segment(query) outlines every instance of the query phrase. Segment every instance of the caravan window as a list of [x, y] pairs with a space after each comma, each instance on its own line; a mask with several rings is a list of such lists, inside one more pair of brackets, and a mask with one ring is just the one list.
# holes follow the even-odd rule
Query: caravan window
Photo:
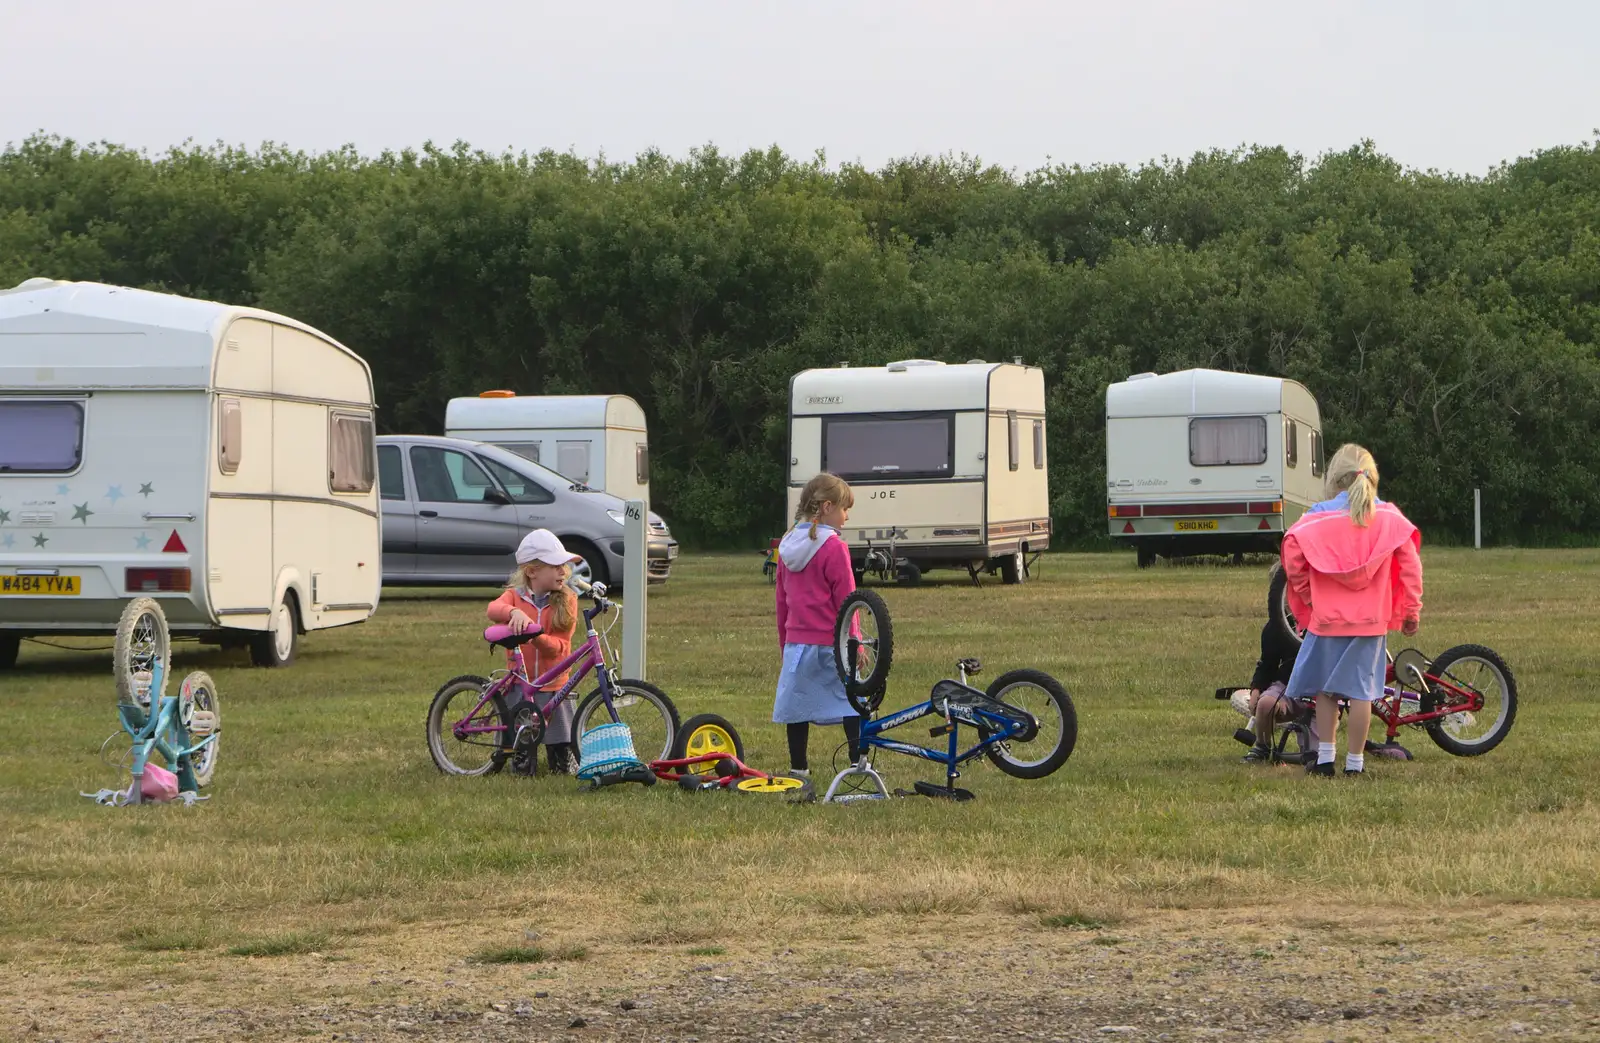
[[1045, 469], [1045, 426], [1043, 420], [1035, 420], [1032, 426], [1033, 440], [1034, 469]]
[[587, 484], [590, 474], [590, 442], [586, 440], [580, 441], [563, 441], [557, 441], [557, 462], [555, 470], [564, 476], [579, 484]]
[[84, 406], [80, 401], [0, 401], [0, 473], [68, 473], [76, 470], [81, 462], [84, 426]]
[[374, 485], [375, 453], [373, 420], [369, 414], [332, 413], [330, 418], [329, 461], [330, 490], [334, 492], [369, 493]]
[[1019, 423], [1016, 411], [1007, 411], [1008, 431], [1008, 465], [1010, 470], [1015, 471], [1019, 469], [1020, 463], [1020, 450]]
[[1321, 477], [1324, 472], [1322, 437], [1320, 431], [1312, 430], [1310, 434], [1310, 447], [1311, 457], [1310, 462], [1311, 472], [1314, 477]]
[[505, 449], [535, 463], [540, 463], [540, 442], [530, 443], [494, 443]]
[[1211, 417], [1191, 419], [1189, 427], [1189, 442], [1190, 462], [1192, 466], [1235, 466], [1264, 464], [1268, 458], [1266, 418], [1259, 416], [1244, 417]]
[[1296, 467], [1298, 462], [1298, 427], [1294, 420], [1288, 419], [1285, 425], [1285, 455], [1286, 465], [1291, 468]]
[[636, 446], [636, 479], [639, 485], [647, 485], [649, 481], [649, 458], [647, 445], [639, 442]]
[[223, 474], [231, 475], [237, 472], [241, 459], [242, 420], [241, 403], [239, 399], [231, 398], [219, 399], [219, 469]]
[[949, 477], [953, 474], [954, 432], [953, 413], [930, 413], [824, 418], [822, 468], [847, 480]]

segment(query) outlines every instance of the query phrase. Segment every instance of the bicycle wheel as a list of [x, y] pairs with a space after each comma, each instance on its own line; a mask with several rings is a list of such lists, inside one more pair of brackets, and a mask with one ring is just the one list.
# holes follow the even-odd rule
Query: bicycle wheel
[[[625, 679], [612, 684], [612, 705], [615, 710], [615, 720], [628, 726], [637, 756], [645, 763], [668, 758], [672, 751], [679, 727], [678, 711], [666, 694], [656, 687], [644, 681]], [[575, 712], [573, 728], [574, 743], [589, 729], [614, 719], [607, 713], [602, 691], [598, 688], [584, 699]]]
[[836, 617], [834, 651], [836, 668], [845, 685], [846, 695], [851, 705], [861, 716], [870, 718], [881, 703], [892, 662], [893, 644], [892, 625], [887, 605], [876, 592], [858, 589], [845, 598]]
[[[166, 619], [158, 603], [150, 598], [136, 598], [125, 607], [118, 624], [114, 647], [114, 672], [118, 702], [144, 707], [148, 711], [164, 696], [170, 668], [170, 638]], [[152, 690], [158, 661], [161, 665], [159, 690]]]
[[[674, 760], [710, 754], [733, 757], [743, 763], [744, 753], [741, 738], [733, 725], [724, 718], [715, 714], [699, 714], [684, 722], [677, 730], [668, 759]], [[687, 774], [717, 774], [718, 761], [709, 760], [678, 769]]]
[[[1431, 739], [1445, 752], [1458, 756], [1476, 756], [1487, 752], [1503, 741], [1514, 723], [1516, 712], [1516, 685], [1510, 670], [1497, 653], [1482, 645], [1461, 645], [1446, 650], [1435, 660], [1429, 673], [1459, 688], [1473, 691], [1483, 698], [1483, 706], [1477, 710], [1460, 712], [1426, 723], [1426, 729]], [[1430, 690], [1422, 694], [1421, 709], [1425, 713], [1450, 704], [1452, 697], [1431, 685]]]
[[801, 791], [810, 785], [806, 780], [790, 776], [775, 776], [768, 778], [755, 777], [744, 779], [733, 785], [736, 791], [743, 794], [773, 796], [801, 796]]
[[[505, 715], [498, 699], [492, 699], [479, 706], [484, 691], [491, 682], [486, 678], [473, 675], [463, 675], [451, 679], [434, 695], [426, 720], [426, 738], [430, 754], [439, 771], [447, 775], [478, 776], [493, 774], [501, 769], [508, 753], [512, 734], [506, 726]], [[494, 729], [465, 733], [457, 728]]]
[[1270, 578], [1267, 600], [1268, 615], [1273, 625], [1285, 639], [1296, 645], [1302, 644], [1303, 637], [1297, 629], [1298, 622], [1289, 607], [1287, 575], [1280, 564], [1273, 566]]
[[1064, 764], [1074, 749], [1077, 736], [1077, 719], [1071, 698], [1062, 685], [1049, 675], [1037, 670], [1021, 669], [1008, 672], [995, 679], [986, 691], [988, 696], [1030, 713], [1038, 723], [1037, 732], [1027, 741], [1011, 740], [990, 745], [986, 750], [987, 758], [1003, 772], [1016, 778], [1035, 779], [1050, 775]]
[[212, 780], [219, 753], [221, 725], [220, 710], [215, 682], [204, 671], [193, 671], [184, 678], [180, 687], [180, 721], [188, 733], [188, 746], [195, 746], [209, 738], [203, 747], [189, 754], [190, 765], [198, 787], [207, 787]]

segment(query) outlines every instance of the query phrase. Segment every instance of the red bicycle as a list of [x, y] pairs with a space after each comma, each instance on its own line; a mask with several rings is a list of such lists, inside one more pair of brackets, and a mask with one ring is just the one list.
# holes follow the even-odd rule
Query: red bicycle
[[[1411, 753], [1396, 740], [1400, 727], [1421, 726], [1439, 748], [1455, 756], [1478, 756], [1495, 748], [1506, 738], [1516, 718], [1517, 690], [1513, 673], [1498, 654], [1485, 646], [1469, 644], [1452, 647], [1431, 661], [1414, 648], [1389, 656], [1383, 696], [1373, 703], [1373, 716], [1385, 726], [1385, 742], [1368, 742], [1367, 752], [1391, 753], [1411, 760]], [[1299, 700], [1273, 745], [1273, 760], [1299, 764], [1316, 751], [1310, 734], [1315, 712], [1310, 700]], [[1242, 728], [1235, 735], [1247, 745], [1255, 742], [1254, 734]], [[1229, 699], [1234, 688], [1217, 689], [1216, 698]], [[1291, 738], [1296, 744], [1295, 752], [1287, 750]]]

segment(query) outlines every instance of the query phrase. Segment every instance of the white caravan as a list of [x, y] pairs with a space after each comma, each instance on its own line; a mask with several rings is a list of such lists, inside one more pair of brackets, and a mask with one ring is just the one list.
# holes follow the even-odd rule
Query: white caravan
[[923, 570], [935, 567], [965, 567], [975, 578], [979, 569], [999, 571], [1007, 584], [1024, 581], [1032, 556], [1048, 548], [1050, 530], [1043, 370], [1021, 364], [973, 362], [951, 365], [925, 360], [907, 360], [880, 367], [811, 369], [791, 379], [788, 511], [792, 518], [802, 488], [817, 472], [830, 471], [849, 481], [856, 495], [846, 537], [858, 572], [867, 565], [869, 552], [879, 549], [904, 562], [897, 572], [902, 582], [915, 582]]
[[649, 500], [649, 461], [646, 416], [637, 402], [625, 395], [519, 396], [510, 391], [487, 391], [476, 397], [452, 398], [446, 406], [445, 436], [496, 444], [577, 482], [624, 499]]
[[1277, 551], [1285, 529], [1322, 496], [1323, 451], [1320, 415], [1316, 401], [1302, 384], [1281, 378], [1200, 369], [1163, 374], [1143, 373], [1106, 388], [1107, 492], [1110, 535], [1135, 546], [1141, 568], [1160, 556]]
[[363, 359], [313, 328], [268, 312], [101, 284], [33, 279], [0, 294], [0, 667], [13, 665], [21, 637], [114, 632], [122, 609], [134, 597], [158, 598], [173, 631], [224, 644], [248, 644], [256, 663], [276, 667], [292, 661], [301, 632], [365, 621], [375, 611], [382, 578], [372, 383]]

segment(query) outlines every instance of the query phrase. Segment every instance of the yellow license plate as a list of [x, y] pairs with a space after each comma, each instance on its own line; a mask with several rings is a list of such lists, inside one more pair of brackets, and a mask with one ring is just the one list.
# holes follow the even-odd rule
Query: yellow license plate
[[81, 591], [81, 579], [76, 575], [36, 576], [0, 575], [0, 596], [40, 595], [53, 596], [78, 596]]
[[1215, 531], [1219, 529], [1219, 521], [1215, 519], [1204, 519], [1202, 520], [1180, 520], [1174, 522], [1174, 532]]

